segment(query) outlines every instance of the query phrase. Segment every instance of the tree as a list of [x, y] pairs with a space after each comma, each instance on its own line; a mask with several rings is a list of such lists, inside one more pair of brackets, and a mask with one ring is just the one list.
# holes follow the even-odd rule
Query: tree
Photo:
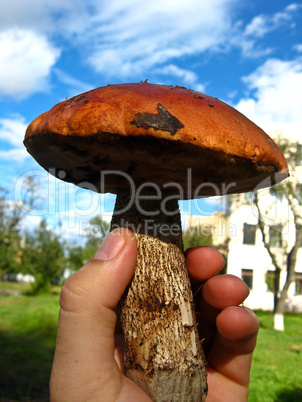
[[13, 273], [17, 272], [18, 266], [18, 256], [20, 241], [21, 239], [18, 231], [19, 219], [15, 209], [11, 203], [7, 199], [7, 193], [4, 189], [0, 189], [0, 253], [1, 257], [0, 262], [0, 270], [1, 276], [5, 273]]
[[43, 290], [46, 290], [50, 285], [63, 271], [65, 264], [65, 259], [63, 250], [63, 246], [60, 241], [60, 237], [51, 230], [47, 228], [46, 220], [42, 219], [38, 227], [32, 232], [26, 231], [24, 239], [24, 247], [22, 248], [21, 261], [23, 271], [34, 276], [35, 281], [32, 285], [33, 293], [38, 293]]
[[[211, 231], [207, 230], [206, 232], [202, 230], [202, 226], [196, 225], [192, 226], [189, 226], [183, 233], [183, 237], [184, 249], [186, 249], [189, 247], [194, 247], [203, 245], [204, 246], [212, 246], [213, 244]], [[208, 229], [210, 229], [209, 226]]]
[[[3, 188], [0, 188], [0, 256], [1, 254], [0, 263], [0, 276], [6, 273], [15, 273], [19, 271], [20, 267], [20, 254], [21, 234], [20, 236], [21, 223], [25, 216], [25, 209], [20, 207], [19, 203], [17, 201], [9, 199], [9, 191]], [[31, 176], [24, 179], [22, 205], [26, 207], [27, 210], [33, 207], [35, 200], [34, 194], [37, 184]]]
[[[274, 329], [284, 331], [284, 317], [285, 305], [290, 285], [295, 279], [295, 273], [298, 251], [302, 244], [302, 218], [301, 214], [302, 200], [301, 171], [302, 167], [302, 148], [301, 144], [293, 143], [286, 139], [281, 139], [278, 144], [287, 159], [290, 172], [290, 178], [270, 189], [270, 194], [274, 202], [269, 201], [264, 203], [260, 193], [255, 193], [255, 203], [258, 213], [258, 223], [262, 236], [263, 243], [271, 259], [274, 270], [270, 272], [271, 289], [274, 295]], [[284, 233], [289, 230], [290, 225], [295, 233], [294, 239], [292, 240]], [[276, 209], [277, 204], [279, 212], [274, 211], [275, 218], [271, 220], [272, 212], [272, 208]], [[283, 284], [281, 282], [281, 275], [285, 271], [287, 275]], [[277, 213], [286, 210], [290, 214]]]
[[90, 220], [88, 226], [85, 231], [86, 233], [86, 241], [84, 246], [74, 245], [69, 248], [68, 259], [71, 267], [75, 270], [81, 268], [86, 261], [96, 252], [100, 245], [108, 234], [110, 230], [110, 224], [103, 219], [101, 215], [98, 215]]
[[100, 214], [90, 220], [89, 222], [89, 226], [86, 231], [87, 237], [88, 239], [86, 243], [86, 247], [90, 249], [91, 249], [92, 253], [96, 253], [95, 252], [108, 234], [110, 229], [110, 224], [105, 221]]

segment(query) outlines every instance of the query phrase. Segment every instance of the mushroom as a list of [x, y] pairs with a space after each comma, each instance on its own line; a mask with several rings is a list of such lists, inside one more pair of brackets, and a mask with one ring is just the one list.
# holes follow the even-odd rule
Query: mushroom
[[128, 227], [136, 234], [138, 245], [137, 265], [135, 274], [120, 303], [120, 314], [125, 344], [124, 362], [126, 375], [143, 388], [154, 401], [199, 401], [205, 399], [207, 391], [206, 362], [198, 332], [194, 311], [193, 298], [184, 258], [178, 200], [250, 191], [259, 186], [267, 186], [279, 182], [288, 176], [287, 164], [281, 152], [273, 141], [257, 126], [233, 108], [215, 98], [184, 88], [145, 83], [111, 85], [95, 89], [59, 103], [50, 110], [36, 118], [27, 129], [24, 143], [29, 153], [50, 173], [67, 181], [103, 193], [108, 192], [118, 194], [112, 220], [112, 229], [119, 226]]

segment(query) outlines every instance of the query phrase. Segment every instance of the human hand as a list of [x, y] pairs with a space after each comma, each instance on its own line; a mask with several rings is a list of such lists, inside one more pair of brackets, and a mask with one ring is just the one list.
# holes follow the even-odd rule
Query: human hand
[[222, 275], [214, 276], [224, 267], [224, 260], [221, 254], [209, 247], [197, 247], [186, 250], [186, 261], [192, 284], [193, 292], [200, 288], [200, 284], [204, 284], [195, 297], [196, 310], [200, 339], [204, 339], [203, 347], [208, 363], [207, 371], [208, 377], [208, 394], [206, 400], [208, 402], [222, 401], [227, 402], [248, 401], [248, 389], [252, 356], [256, 343], [259, 326], [258, 318], [250, 309], [240, 306], [249, 294], [249, 287], [239, 278], [232, 275]]
[[[51, 401], [136, 401], [142, 402], [151, 400], [136, 384], [123, 375], [122, 346], [116, 315], [114, 310], [134, 272], [136, 263], [136, 240], [132, 232], [126, 229], [117, 229], [107, 237], [96, 254], [84, 266], [67, 280], [62, 289], [60, 301], [61, 306], [59, 320], [56, 348], [50, 383], [50, 393]], [[198, 306], [204, 308], [197, 318], [202, 325], [201, 338], [207, 337], [207, 342], [204, 344], [209, 361], [208, 374], [209, 393], [206, 401], [244, 401], [247, 397], [247, 389], [252, 351], [255, 346], [258, 327], [258, 321], [255, 315], [242, 307], [230, 307], [240, 305], [249, 293], [246, 285], [238, 278], [229, 275], [213, 277], [223, 266], [224, 262], [219, 252], [209, 247], [199, 247], [187, 250], [186, 255], [188, 268], [194, 288], [202, 282], [207, 281], [198, 295]]]

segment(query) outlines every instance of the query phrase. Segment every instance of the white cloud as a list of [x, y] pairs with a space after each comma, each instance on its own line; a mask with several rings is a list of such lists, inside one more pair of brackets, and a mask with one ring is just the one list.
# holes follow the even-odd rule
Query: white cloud
[[[84, 2], [81, 0], [31, 0], [22, 1], [18, 0], [11, 0], [6, 2], [0, 1], [0, 26], [3, 31], [12, 27], [17, 27], [26, 30], [31, 30], [42, 33], [49, 33], [58, 32], [58, 29], [63, 30], [65, 23], [65, 30], [67, 35], [76, 32], [81, 32], [82, 26], [87, 24], [88, 11], [94, 3], [94, 0], [87, 0]], [[64, 30], [59, 33], [64, 35]]]
[[255, 17], [254, 17], [252, 21], [246, 26], [244, 33], [244, 35], [248, 36], [252, 36], [261, 37], [269, 31], [269, 28], [267, 19], [264, 15], [260, 15]]
[[300, 53], [302, 52], [302, 42], [301, 44], [297, 44], [293, 46], [293, 50], [294, 50]]
[[[281, 28], [286, 26], [289, 29], [295, 26], [293, 20], [297, 12], [301, 5], [293, 3], [286, 7], [285, 7], [283, 11], [272, 14], [261, 14], [256, 16], [244, 27], [242, 23], [237, 23], [234, 34], [231, 40], [232, 45], [241, 48], [244, 56], [248, 57], [257, 58], [267, 56], [272, 53], [273, 53], [274, 49], [263, 45], [261, 41], [258, 45], [258, 41], [264, 38], [268, 34]], [[279, 46], [277, 42], [275, 46]]]
[[[174, 60], [183, 56], [194, 55], [206, 51], [213, 51], [226, 42], [231, 30], [231, 12], [239, 0], [213, 0], [209, 2], [194, 0], [176, 0], [141, 2], [141, 0], [113, 0], [106, 2], [95, 0], [82, 1], [78, 0], [28, 0], [24, 3], [17, 0], [11, 0], [5, 4], [0, 2], [0, 47], [1, 51], [0, 72], [0, 94], [22, 99], [33, 93], [47, 89], [49, 75], [61, 52], [52, 42], [58, 41], [68, 48], [77, 48], [82, 58], [98, 73], [114, 77], [143, 79], [147, 74], [165, 63], [173, 64]], [[81, 83], [76, 83], [69, 77], [64, 76], [61, 70], [59, 78], [75, 87], [81, 87]], [[180, 77], [190, 82], [194, 73], [188, 70]], [[203, 87], [195, 81], [196, 86]]]
[[29, 155], [26, 151], [25, 149], [11, 149], [13, 150], [4, 151], [0, 151], [0, 157], [1, 161], [5, 161], [12, 162], [22, 163]]
[[48, 78], [52, 67], [60, 55], [60, 51], [49, 42], [46, 37], [35, 33], [29, 30], [14, 29], [10, 29], [5, 31], [0, 32], [0, 95], [7, 95], [17, 99], [22, 99], [35, 92], [44, 92], [48, 87]]
[[261, 122], [302, 123], [301, 104], [302, 106], [302, 59], [300, 59], [289, 61], [284, 61], [277, 59], [269, 59], [251, 74], [243, 79], [250, 90], [250, 96], [240, 101], [235, 107], [256, 122], [261, 125]]
[[80, 80], [76, 79], [67, 73], [60, 69], [54, 67], [53, 71], [56, 75], [59, 81], [63, 84], [69, 87], [69, 93], [65, 95], [72, 96], [73, 96], [79, 93], [82, 93], [90, 90], [93, 89], [93, 85], [87, 83]]
[[166, 75], [173, 75], [179, 77], [180, 77], [187, 83], [191, 84], [196, 82], [198, 78], [196, 74], [190, 70], [184, 69], [172, 64], [170, 64], [163, 67], [163, 68], [159, 70], [160, 73]]
[[259, 42], [269, 33], [285, 26], [291, 28], [296, 13], [300, 6], [295, 3], [290, 4], [281, 11], [274, 14], [262, 14], [257, 16], [245, 27], [242, 22], [235, 22], [236, 10], [240, 4], [238, 0], [218, 0], [208, 1], [190, 0], [184, 1], [170, 0], [166, 1], [156, 0], [142, 4], [141, 0], [133, 0], [126, 2], [122, 0], [113, 0], [105, 4], [93, 2], [95, 11], [94, 16], [88, 19], [89, 23], [86, 28], [82, 26], [81, 36], [76, 35], [78, 42], [86, 45], [87, 53], [87, 61], [96, 72], [109, 76], [124, 78], [129, 77], [146, 78], [149, 71], [156, 71], [165, 64], [169, 64], [169, 74], [181, 78], [186, 83], [194, 82], [191, 77], [195, 74], [192, 67], [186, 68], [184, 72], [173, 70], [170, 66], [175, 64], [183, 57], [229, 50], [234, 47], [242, 50], [243, 56], [257, 58], [270, 55], [274, 49]]
[[288, 5], [285, 9], [285, 11], [290, 12], [296, 12], [300, 9], [302, 8], [302, 4], [300, 3], [292, 3]]
[[283, 24], [285, 24], [292, 20], [295, 13], [300, 6], [296, 4], [291, 4], [284, 9], [284, 11], [275, 13], [271, 15], [267, 14], [262, 14], [254, 17], [250, 23], [246, 27], [244, 31], [244, 35], [247, 36], [261, 37], [265, 35], [265, 34], [278, 28]]
[[198, 91], [203, 92], [205, 91], [206, 86], [207, 85], [198, 83], [198, 77], [196, 73], [187, 69], [184, 69], [172, 64], [169, 64], [157, 70], [158, 74], [160, 74], [170, 76], [174, 76], [181, 79], [186, 85], [190, 86], [190, 88]]
[[[108, 1], [88, 0], [84, 2], [80, 0], [29, 0], [22, 2], [18, 0], [11, 0], [5, 4], [0, 2], [0, 45], [3, 49], [0, 62], [0, 93], [19, 98], [23, 98], [33, 93], [47, 89], [49, 75], [64, 48], [76, 49], [81, 58], [81, 63], [86, 63], [100, 75], [121, 79], [144, 79], [168, 64], [160, 74], [175, 77], [198, 90], [203, 90], [205, 86], [196, 79], [196, 66], [189, 65], [184, 68], [177, 66], [179, 59], [239, 48], [245, 57], [254, 57], [266, 56], [273, 52], [272, 48], [263, 46], [261, 40], [269, 33], [286, 24], [289, 28], [300, 5], [296, 3], [290, 4], [280, 12], [273, 14], [259, 14], [245, 27], [243, 23], [235, 21], [236, 12], [241, 3], [237, 0], [214, 0], [210, 1], [190, 0], [156, 0], [143, 2], [139, 0], [114, 0]], [[86, 84], [74, 79], [61, 70], [55, 70], [59, 80], [79, 92], [86, 89]], [[62, 50], [55, 46], [56, 41], [62, 43]]]
[[23, 140], [25, 132], [27, 125], [23, 117], [19, 115], [15, 115], [8, 118], [0, 118], [0, 139], [9, 143], [14, 146], [18, 146], [22, 145]]
[[15, 162], [22, 163], [29, 155], [26, 151], [23, 145], [23, 141], [25, 132], [27, 125], [25, 122], [23, 116], [16, 115], [9, 118], [0, 118], [0, 140], [7, 143], [7, 151], [0, 151], [0, 160], [14, 161]]
[[169, 62], [173, 59], [183, 56], [188, 56], [207, 51], [213, 51], [224, 44], [230, 34], [231, 24], [230, 8], [236, 4], [238, 0], [214, 0], [210, 2], [201, 2], [197, 0], [188, 0], [185, 5], [182, 1], [169, 1], [163, 2], [158, 0], [144, 3], [138, 0], [133, 0], [127, 3], [116, 0], [109, 3], [103, 12], [97, 15], [93, 22], [93, 29], [90, 29], [90, 53], [87, 61], [98, 72], [113, 76], [117, 74], [125, 76], [144, 74], [154, 68]]

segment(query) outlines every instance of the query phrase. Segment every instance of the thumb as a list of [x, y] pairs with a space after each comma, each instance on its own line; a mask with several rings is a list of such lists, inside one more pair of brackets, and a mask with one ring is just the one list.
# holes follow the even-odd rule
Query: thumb
[[[126, 229], [116, 229], [108, 235], [94, 256], [78, 271], [66, 280], [61, 292], [59, 320], [56, 347], [50, 385], [53, 400], [60, 400], [74, 396], [77, 400], [81, 400], [80, 393], [89, 386], [100, 386], [100, 377], [106, 383], [120, 379], [117, 365], [114, 359], [114, 333], [116, 321], [116, 315], [112, 310], [117, 304], [134, 273], [136, 262], [136, 240], [134, 234]], [[118, 390], [118, 384], [114, 384]]]

